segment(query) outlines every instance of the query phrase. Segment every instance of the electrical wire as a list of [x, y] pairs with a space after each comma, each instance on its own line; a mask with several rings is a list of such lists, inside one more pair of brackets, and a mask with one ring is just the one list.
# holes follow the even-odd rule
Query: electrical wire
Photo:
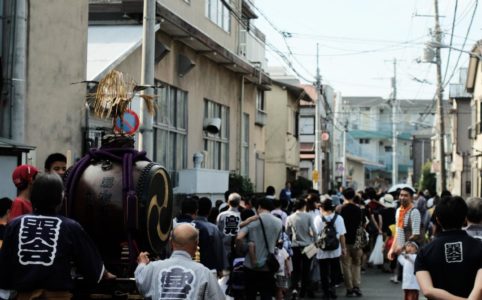
[[445, 82], [448, 72], [451, 54], [452, 50], [454, 29], [455, 29], [455, 23], [457, 14], [458, 4], [458, 0], [455, 0], [455, 5], [453, 17], [452, 22], [451, 34], [450, 35], [449, 50], [446, 65], [446, 66], [443, 77], [442, 82]]
[[[474, 7], [470, 22], [469, 23], [462, 47], [462, 49], [464, 48], [471, 30], [477, 9], [478, 5], [478, 0], [475, 0], [475, 7]], [[460, 52], [452, 72], [450, 76], [447, 81], [444, 82], [442, 86], [443, 86], [442, 89], [446, 89], [445, 88], [448, 84], [455, 74], [457, 70], [461, 57], [463, 53], [464, 52]]]

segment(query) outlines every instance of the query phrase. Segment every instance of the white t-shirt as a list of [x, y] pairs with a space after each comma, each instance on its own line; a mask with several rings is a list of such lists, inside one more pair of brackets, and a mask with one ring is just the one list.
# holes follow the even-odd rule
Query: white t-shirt
[[[317, 259], [335, 258], [341, 256], [341, 242], [337, 249], [329, 251], [324, 251], [319, 248], [317, 255], [316, 254]], [[343, 218], [341, 215], [337, 215], [334, 225], [336, 230], [338, 239], [341, 237], [339, 236], [346, 234], [346, 230]], [[325, 226], [325, 222], [323, 222], [321, 213], [315, 217], [314, 222], [317, 237], [321, 233]], [[330, 213], [332, 214], [324, 216], [327, 221], [331, 221], [335, 215], [335, 213]]]
[[402, 289], [418, 290], [420, 289], [414, 273], [414, 263], [416, 259], [417, 254], [402, 254], [398, 256], [398, 258], [399, 263], [403, 266], [403, 274]]
[[289, 255], [287, 251], [283, 248], [279, 249], [279, 247], [276, 251], [276, 257], [280, 265], [280, 267], [276, 275], [285, 275], [286, 259], [290, 258], [289, 257]]

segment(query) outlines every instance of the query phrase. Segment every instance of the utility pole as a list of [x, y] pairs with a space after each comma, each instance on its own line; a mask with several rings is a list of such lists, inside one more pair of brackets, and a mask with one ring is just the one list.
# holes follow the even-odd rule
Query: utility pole
[[320, 130], [320, 111], [322, 107], [321, 82], [321, 78], [319, 66], [319, 46], [317, 43], [317, 67], [316, 84], [317, 98], [315, 106], [315, 171], [317, 172], [318, 176], [317, 180], [314, 180], [314, 188], [321, 191], [323, 179], [323, 173], [321, 169], [321, 157], [320, 157], [322, 153], [320, 145], [320, 135], [321, 137]]
[[397, 124], [396, 116], [397, 104], [397, 85], [396, 68], [397, 62], [396, 58], [393, 59], [394, 75], [392, 78], [392, 136], [392, 184], [398, 184], [398, 149], [397, 144], [398, 144], [396, 124]]
[[[445, 155], [445, 147], [444, 142], [445, 130], [444, 121], [443, 102], [442, 104], [443, 96], [443, 91], [441, 75], [441, 62], [440, 47], [435, 47], [435, 55], [436, 71], [437, 83], [436, 100], [437, 114], [439, 126], [438, 135], [439, 151], [438, 153], [440, 165], [440, 192], [446, 190], [446, 178]], [[442, 44], [442, 34], [439, 21], [439, 17], [438, 0], [434, 0], [435, 12], [435, 40], [438, 45]]]
[[[156, 9], [156, 0], [144, 0], [143, 23], [142, 57], [141, 60], [141, 85], [154, 85], [154, 64], [155, 42], [155, 31]], [[142, 125], [140, 132], [140, 137], [138, 142], [139, 148], [147, 152], [148, 156], [152, 157], [154, 153], [153, 146], [153, 134], [152, 117], [145, 106], [144, 101], [140, 101], [140, 110]], [[144, 93], [153, 94], [152, 88], [147, 88]]]

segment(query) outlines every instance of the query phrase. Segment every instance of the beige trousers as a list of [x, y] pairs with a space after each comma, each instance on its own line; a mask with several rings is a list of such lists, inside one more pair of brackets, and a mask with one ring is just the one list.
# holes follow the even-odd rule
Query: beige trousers
[[343, 271], [344, 279], [346, 288], [349, 290], [353, 289], [355, 287], [360, 288], [361, 282], [361, 261], [363, 253], [363, 250], [354, 248], [353, 245], [347, 245], [347, 252], [345, 256], [341, 256], [342, 267]]

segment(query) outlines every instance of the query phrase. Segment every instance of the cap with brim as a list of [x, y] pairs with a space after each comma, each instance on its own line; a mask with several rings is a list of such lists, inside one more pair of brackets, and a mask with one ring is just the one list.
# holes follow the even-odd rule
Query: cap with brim
[[12, 174], [12, 179], [16, 187], [19, 188], [33, 181], [38, 172], [38, 169], [33, 166], [26, 164], [19, 166], [15, 168]]

